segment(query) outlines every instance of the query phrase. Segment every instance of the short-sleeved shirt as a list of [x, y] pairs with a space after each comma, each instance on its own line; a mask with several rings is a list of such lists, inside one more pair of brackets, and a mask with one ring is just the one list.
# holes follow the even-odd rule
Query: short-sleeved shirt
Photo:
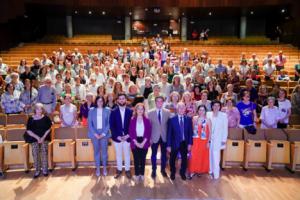
[[253, 111], [256, 110], [256, 104], [252, 102], [251, 102], [248, 104], [246, 104], [242, 101], [241, 101], [237, 104], [236, 108], [237, 107], [240, 113], [240, 124], [244, 126], [251, 125], [254, 123], [253, 116]]
[[[52, 123], [49, 117], [45, 115], [45, 116], [40, 119], [37, 119], [37, 120], [32, 117], [29, 118], [27, 124], [27, 130], [33, 131], [32, 132], [40, 137], [43, 137], [46, 132], [46, 131], [50, 129], [52, 125]], [[45, 139], [45, 141], [50, 141], [51, 139], [51, 135], [49, 132]], [[31, 143], [32, 142], [36, 142], [38, 141], [34, 138], [30, 136], [29, 135]]]
[[[278, 101], [279, 117], [280, 115], [279, 119], [285, 118], [287, 115], [290, 108], [291, 110], [291, 102], [287, 99], [283, 100], [285, 101]], [[286, 124], [288, 124], [289, 120], [287, 117], [283, 122]]]

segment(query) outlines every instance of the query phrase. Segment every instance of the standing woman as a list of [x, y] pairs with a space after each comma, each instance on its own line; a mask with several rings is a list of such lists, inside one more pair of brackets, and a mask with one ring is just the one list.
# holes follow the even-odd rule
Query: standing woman
[[79, 117], [81, 120], [81, 125], [86, 126], [87, 126], [88, 122], [87, 124], [88, 114], [90, 109], [95, 106], [93, 101], [94, 97], [93, 99], [93, 93], [88, 93], [86, 96], [86, 100], [82, 105], [81, 103]]
[[38, 94], [37, 90], [33, 87], [32, 86], [30, 79], [25, 79], [25, 90], [21, 93], [20, 97], [20, 101], [24, 104], [24, 112], [27, 114], [32, 113], [32, 107], [36, 102], [37, 104], [37, 98]]
[[209, 112], [207, 117], [211, 120], [211, 132], [209, 142], [210, 146], [209, 157], [210, 165], [209, 163], [210, 168], [209, 173], [212, 174], [214, 179], [218, 179], [220, 175], [220, 169], [221, 149], [225, 149], [228, 133], [228, 119], [226, 114], [220, 111], [221, 109], [221, 102], [219, 101], [213, 101], [211, 106], [212, 108], [212, 112]]
[[146, 156], [148, 149], [150, 145], [151, 129], [151, 125], [150, 121], [145, 115], [145, 105], [142, 103], [138, 103], [135, 107], [135, 111], [129, 125], [130, 144], [133, 154], [134, 158], [134, 162], [135, 172], [136, 179], [144, 180], [145, 166]]
[[287, 128], [287, 126], [289, 122], [289, 118], [291, 114], [291, 101], [286, 98], [287, 94], [286, 90], [281, 88], [279, 91], [279, 98], [277, 99], [278, 101], [278, 105], [280, 118], [277, 125], [277, 128]]
[[89, 137], [92, 141], [94, 149], [94, 156], [96, 167], [96, 176], [100, 176], [100, 163], [102, 160], [103, 171], [103, 175], [107, 177], [107, 167], [106, 169], [107, 164], [108, 152], [107, 154], [108, 144], [108, 140], [111, 136], [109, 129], [109, 124], [110, 110], [107, 108], [105, 108], [105, 100], [103, 96], [98, 96], [95, 101], [95, 105], [96, 107], [90, 110], [88, 114], [88, 135]]
[[66, 94], [66, 95], [64, 98], [64, 104], [60, 106], [60, 112], [61, 126], [64, 127], [72, 127], [76, 126], [78, 122], [77, 121], [77, 107], [73, 104], [71, 103], [72, 101], [71, 95], [70, 94]]
[[27, 142], [31, 143], [32, 147], [32, 153], [34, 162], [34, 166], [36, 170], [34, 174], [34, 178], [36, 178], [40, 175], [41, 171], [41, 164], [42, 166], [42, 172], [44, 176], [48, 176], [48, 143], [51, 139], [50, 138], [50, 134], [52, 123], [50, 119], [47, 115], [44, 115], [45, 111], [42, 104], [41, 103], [37, 103], [34, 107], [33, 112], [34, 112], [33, 116], [29, 117], [27, 124], [27, 130], [24, 136], [24, 137], [26, 141]]
[[228, 118], [228, 127], [231, 128], [238, 128], [240, 123], [240, 114], [238, 109], [234, 106], [234, 102], [233, 98], [229, 97], [226, 100], [225, 107], [222, 108], [222, 112], [226, 113]]
[[191, 155], [189, 159], [188, 168], [189, 173], [191, 178], [196, 174], [201, 174], [208, 173], [209, 171], [209, 142], [211, 126], [211, 121], [206, 116], [207, 109], [206, 109], [205, 105], [200, 105], [197, 110], [198, 115], [194, 116], [193, 119], [193, 145], [191, 149]]

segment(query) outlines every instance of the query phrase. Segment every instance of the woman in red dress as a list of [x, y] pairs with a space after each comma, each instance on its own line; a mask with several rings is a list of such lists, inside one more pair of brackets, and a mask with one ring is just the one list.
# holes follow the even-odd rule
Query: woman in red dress
[[195, 175], [197, 175], [204, 174], [209, 172], [209, 136], [211, 128], [211, 121], [207, 118], [206, 117], [206, 113], [207, 109], [204, 105], [200, 105], [197, 110], [198, 115], [194, 116], [193, 119], [193, 144], [190, 155], [188, 166], [188, 170], [190, 175], [190, 179]]

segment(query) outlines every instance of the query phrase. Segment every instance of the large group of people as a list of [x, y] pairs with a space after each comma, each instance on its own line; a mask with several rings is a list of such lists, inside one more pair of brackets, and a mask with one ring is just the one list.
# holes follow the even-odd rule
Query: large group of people
[[[227, 67], [220, 58], [215, 65], [208, 52], [204, 51], [192, 55], [186, 48], [179, 54], [171, 50], [170, 45], [164, 43], [163, 39], [158, 36], [151, 41], [143, 41], [141, 53], [136, 47], [132, 51], [128, 46], [125, 50], [120, 44], [113, 52], [99, 50], [96, 54], [90, 51], [83, 55], [77, 48], [66, 52], [61, 48], [50, 56], [43, 54], [42, 59], [35, 58], [32, 66], [28, 66], [26, 60], [22, 60], [15, 71], [0, 60], [1, 85], [5, 90], [1, 97], [2, 112], [6, 114], [33, 113], [27, 124], [26, 140], [32, 144], [32, 150], [36, 171], [33, 177], [38, 177], [41, 172], [46, 176], [48, 175], [47, 158], [47, 143], [50, 139], [49, 135], [51, 124], [50, 118], [64, 127], [88, 126], [88, 135], [93, 144], [96, 169], [96, 176], [107, 175], [108, 142], [111, 137], [115, 148], [117, 168], [115, 178], [119, 178], [122, 174], [124, 159], [125, 175], [131, 179], [130, 164], [131, 151], [133, 153], [135, 179], [144, 180], [146, 155], [151, 147], [152, 178], [156, 178], [158, 148], [161, 156], [160, 171], [163, 177], [169, 177], [174, 181], [176, 172], [176, 159], [181, 158], [180, 176], [184, 180], [198, 174], [210, 173], [217, 180], [220, 175], [220, 151], [225, 148], [229, 128], [248, 128], [261, 122], [261, 128], [287, 128], [290, 114], [300, 114], [300, 85], [296, 86], [289, 100], [286, 90], [275, 84], [271, 89], [266, 88], [265, 81], [276, 80], [286, 81], [284, 70], [286, 59], [281, 50], [274, 58], [270, 52], [263, 60], [261, 66], [255, 53], [249, 59], [242, 52], [240, 63], [229, 61]], [[299, 76], [299, 63], [295, 67], [295, 81]], [[169, 158], [170, 176], [166, 171], [168, 157]], [[60, 113], [57, 118], [51, 118], [56, 112]], [[99, 168], [103, 165], [102, 174]]]

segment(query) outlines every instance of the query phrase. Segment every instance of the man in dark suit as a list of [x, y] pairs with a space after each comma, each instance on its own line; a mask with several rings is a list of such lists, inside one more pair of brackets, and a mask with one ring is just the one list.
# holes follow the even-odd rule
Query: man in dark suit
[[118, 95], [117, 102], [118, 106], [111, 111], [110, 120], [110, 128], [116, 152], [117, 170], [117, 174], [116, 172], [115, 178], [119, 178], [122, 173], [122, 155], [124, 152], [125, 170], [126, 175], [129, 179], [131, 178], [130, 167], [130, 147], [129, 126], [130, 120], [132, 116], [132, 110], [128, 107], [126, 105], [126, 95], [123, 93], [119, 94]]
[[185, 176], [187, 165], [187, 153], [191, 150], [192, 142], [193, 127], [192, 126], [192, 119], [189, 117], [185, 115], [185, 109], [186, 111], [185, 104], [181, 102], [177, 104], [177, 109], [178, 113], [174, 117], [170, 118], [168, 123], [167, 140], [167, 150], [170, 154], [170, 163], [171, 177], [170, 175], [171, 180], [174, 180], [176, 171], [175, 163], [178, 152], [180, 152], [181, 156], [181, 166], [180, 173], [182, 180], [186, 180], [186, 174]]

